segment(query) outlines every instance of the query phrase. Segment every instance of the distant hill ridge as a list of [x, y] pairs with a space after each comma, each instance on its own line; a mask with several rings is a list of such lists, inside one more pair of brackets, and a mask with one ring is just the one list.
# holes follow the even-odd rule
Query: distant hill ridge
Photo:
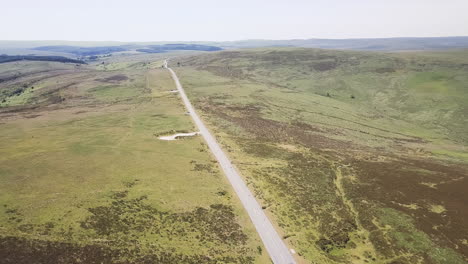
[[60, 45], [58, 46], [43, 46], [34, 48], [34, 50], [46, 51], [59, 52], [69, 53], [74, 54], [78, 56], [91, 56], [95, 55], [106, 54], [115, 52], [126, 51], [127, 49], [117, 46], [90, 47], [69, 46], [65, 45]]
[[66, 63], [70, 63], [85, 64], [85, 62], [81, 60], [78, 60], [65, 57], [61, 56], [46, 56], [26, 55], [15, 55], [11, 56], [7, 55], [0, 55], [0, 63], [4, 63], [18, 61], [24, 60], [35, 61], [52, 61]]
[[76, 46], [59, 45], [55, 46], [41, 46], [32, 49], [35, 50], [55, 52], [60, 52], [73, 54], [79, 56], [93, 56], [118, 52], [130, 51], [135, 50], [140, 52], [153, 53], [161, 53], [169, 51], [178, 50], [186, 50], [209, 51], [215, 51], [222, 50], [222, 48], [214, 46], [203, 45], [197, 44], [185, 44], [175, 44], [153, 45], [131, 45], [109, 46], [84, 47]]
[[420, 50], [434, 50], [457, 49], [468, 48], [468, 36], [452, 36], [450, 37], [407, 37], [385, 38], [365, 38], [343, 39], [322, 39], [318, 38], [304, 39], [276, 40], [255, 39], [235, 41], [224, 41], [220, 42], [212, 41], [190, 41], [172, 42], [168, 41], [148, 42], [120, 42], [116, 41], [110, 42], [96, 41], [92, 42], [78, 41], [0, 41], [0, 53], [2, 49], [32, 49], [46, 51], [67, 51], [67, 53], [77, 54], [96, 55], [103, 54], [107, 51], [112, 52], [127, 50], [143, 49], [143, 52], [153, 52], [161, 50], [172, 50], [174, 45], [178, 49], [185, 50], [183, 49], [210, 51], [222, 49], [267, 47], [282, 46], [306, 47], [311, 48], [364, 50], [381, 51]]
[[373, 38], [351, 39], [305, 39], [283, 40], [254, 40], [236, 41], [228, 43], [224, 43], [225, 46], [240, 47], [258, 47], [281, 46], [305, 47], [312, 48], [335, 49], [367, 50], [372, 51], [387, 51], [410, 50], [438, 50], [453, 49], [468, 48], [468, 36], [461, 36], [459, 37], [446, 37], [398, 38]]

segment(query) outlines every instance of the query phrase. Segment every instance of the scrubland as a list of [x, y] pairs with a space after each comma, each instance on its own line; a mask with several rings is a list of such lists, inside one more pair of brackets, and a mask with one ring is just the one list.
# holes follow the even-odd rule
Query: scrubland
[[291, 248], [295, 249], [303, 263], [466, 263], [468, 254], [467, 236], [468, 200], [468, 158], [466, 149], [468, 144], [468, 51], [382, 53], [293, 48], [270, 48], [219, 52], [191, 57], [180, 57], [172, 60], [172, 64], [192, 102], [231, 157]]

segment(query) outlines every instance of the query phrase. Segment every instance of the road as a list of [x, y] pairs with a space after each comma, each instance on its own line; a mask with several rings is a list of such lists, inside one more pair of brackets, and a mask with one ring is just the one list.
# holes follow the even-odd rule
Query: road
[[266, 249], [269, 254], [272, 261], [276, 264], [291, 264], [296, 263], [291, 253], [277, 232], [255, 198], [250, 191], [238, 172], [234, 167], [229, 159], [220, 146], [196, 113], [187, 96], [177, 76], [173, 70], [167, 66], [167, 59], [164, 63], [164, 67], [169, 70], [175, 83], [184, 104], [213, 154], [216, 158], [225, 174], [242, 203], [263, 242]]

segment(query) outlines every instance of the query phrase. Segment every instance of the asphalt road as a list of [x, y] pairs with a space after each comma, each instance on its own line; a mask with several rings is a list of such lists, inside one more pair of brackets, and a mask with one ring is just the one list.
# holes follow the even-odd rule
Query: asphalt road
[[195, 111], [184, 91], [175, 72], [167, 66], [167, 60], [164, 65], [170, 72], [174, 80], [180, 95], [187, 109], [207, 144], [221, 166], [225, 174], [241, 201], [262, 240], [267, 251], [275, 264], [291, 264], [296, 263], [290, 251], [282, 240], [280, 236], [276, 231], [268, 218], [240, 176], [238, 171], [234, 167], [229, 159], [215, 139], [206, 127]]

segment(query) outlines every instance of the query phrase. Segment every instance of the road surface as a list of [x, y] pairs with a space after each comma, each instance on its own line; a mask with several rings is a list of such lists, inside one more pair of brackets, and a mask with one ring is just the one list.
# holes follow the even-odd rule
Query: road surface
[[241, 201], [264, 244], [264, 245], [272, 260], [276, 264], [292, 264], [296, 263], [289, 250], [276, 231], [259, 204], [252, 194], [227, 156], [223, 151], [215, 139], [206, 127], [195, 111], [184, 91], [175, 72], [167, 66], [167, 59], [164, 63], [164, 67], [169, 70], [185, 105], [187, 109], [207, 144], [221, 166], [225, 174]]

